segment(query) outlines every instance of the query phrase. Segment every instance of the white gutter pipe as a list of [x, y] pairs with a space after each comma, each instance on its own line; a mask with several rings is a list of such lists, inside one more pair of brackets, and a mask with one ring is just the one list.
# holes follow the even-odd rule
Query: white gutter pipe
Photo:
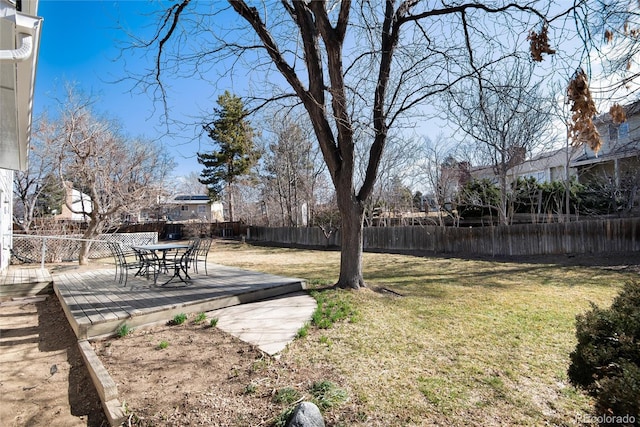
[[19, 33], [18, 37], [20, 41], [20, 46], [16, 49], [4, 50], [0, 50], [0, 62], [19, 62], [24, 61], [30, 58], [32, 54], [33, 50], [33, 36], [29, 34], [25, 33]]

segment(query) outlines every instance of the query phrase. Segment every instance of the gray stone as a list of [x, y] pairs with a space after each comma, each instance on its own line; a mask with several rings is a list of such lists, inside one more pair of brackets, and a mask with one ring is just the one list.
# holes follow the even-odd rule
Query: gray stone
[[310, 402], [302, 402], [296, 407], [289, 420], [286, 427], [325, 427], [324, 419], [318, 407], [314, 404]]

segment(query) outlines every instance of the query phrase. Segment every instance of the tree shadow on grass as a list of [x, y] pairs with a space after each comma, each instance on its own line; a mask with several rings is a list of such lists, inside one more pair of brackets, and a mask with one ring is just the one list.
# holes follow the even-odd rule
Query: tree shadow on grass
[[446, 254], [421, 251], [386, 251], [368, 250], [365, 252], [378, 253], [390, 253], [427, 258], [457, 260], [463, 260], [482, 261], [500, 263], [515, 263], [532, 265], [545, 264], [563, 266], [584, 266], [600, 268], [628, 269], [632, 271], [640, 272], [640, 252], [572, 254], [559, 254], [519, 256], [495, 255], [497, 256], [467, 254], [461, 253], [457, 254], [451, 253]]

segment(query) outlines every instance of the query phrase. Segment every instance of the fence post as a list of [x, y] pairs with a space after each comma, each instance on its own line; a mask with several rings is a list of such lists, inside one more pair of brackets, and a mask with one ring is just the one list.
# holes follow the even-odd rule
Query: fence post
[[45, 265], [46, 247], [46, 238], [44, 237], [42, 237], [42, 244], [41, 263], [41, 269], [43, 270], [45, 269]]

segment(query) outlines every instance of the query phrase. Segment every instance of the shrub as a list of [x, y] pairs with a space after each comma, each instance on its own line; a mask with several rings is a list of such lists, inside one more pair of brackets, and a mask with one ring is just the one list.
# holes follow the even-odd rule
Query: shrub
[[125, 323], [121, 325], [121, 326], [117, 328], [116, 333], [119, 338], [122, 338], [132, 333], [134, 331], [133, 330], [130, 326]]
[[309, 323], [307, 322], [297, 331], [296, 336], [296, 338], [303, 338], [307, 336], [309, 332]]
[[187, 319], [187, 315], [185, 313], [182, 313], [175, 315], [171, 322], [170, 323], [174, 325], [180, 325], [184, 323]]
[[199, 312], [195, 318], [194, 317], [193, 323], [195, 323], [195, 324], [204, 322], [206, 319], [206, 314], [203, 312]]
[[640, 283], [629, 281], [615, 299], [609, 309], [602, 309], [592, 304], [592, 309], [584, 314], [577, 316], [576, 333], [578, 344], [570, 356], [571, 362], [568, 372], [569, 378], [574, 385], [581, 387], [596, 399], [595, 408], [598, 414], [620, 416], [640, 416]]

